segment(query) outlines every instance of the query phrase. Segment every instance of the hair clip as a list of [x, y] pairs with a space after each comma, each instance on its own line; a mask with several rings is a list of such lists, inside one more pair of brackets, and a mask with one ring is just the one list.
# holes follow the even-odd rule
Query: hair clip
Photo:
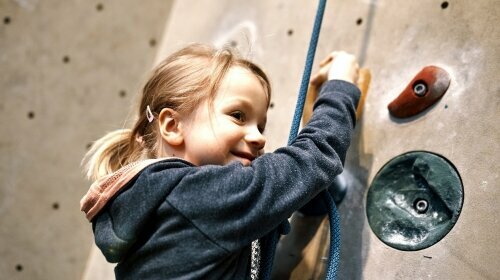
[[154, 116], [151, 110], [149, 105], [147, 105], [146, 112], [146, 116], [149, 122], [149, 123], [153, 121], [154, 120]]

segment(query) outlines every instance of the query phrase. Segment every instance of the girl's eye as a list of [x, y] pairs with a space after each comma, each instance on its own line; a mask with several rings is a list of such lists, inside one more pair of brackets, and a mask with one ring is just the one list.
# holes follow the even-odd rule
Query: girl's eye
[[244, 122], [245, 120], [245, 116], [243, 112], [239, 111], [235, 111], [230, 114], [230, 116], [237, 120], [241, 122]]

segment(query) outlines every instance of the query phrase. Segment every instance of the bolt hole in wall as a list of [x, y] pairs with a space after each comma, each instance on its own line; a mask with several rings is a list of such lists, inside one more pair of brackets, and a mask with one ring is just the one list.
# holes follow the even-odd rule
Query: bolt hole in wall
[[66, 55], [66, 56], [63, 57], [63, 63], [67, 64], [68, 63], [70, 62], [70, 57]]
[[274, 103], [272, 102], [270, 102], [269, 107], [270, 108], [272, 109], [274, 107]]
[[444, 9], [448, 8], [449, 4], [447, 1], [445, 1], [441, 3], [441, 8]]
[[36, 114], [32, 111], [29, 111], [27, 115], [29, 119], [34, 119], [35, 115]]
[[289, 36], [292, 36], [294, 32], [293, 29], [289, 29], [287, 32], [288, 37]]
[[11, 20], [11, 18], [7, 16], [3, 18], [5, 19], [3, 21], [5, 25], [6, 23], [6, 25], [10, 24]]
[[125, 90], [121, 90], [119, 93], [119, 96], [122, 98], [126, 97], [126, 91]]
[[91, 148], [92, 144], [93, 143], [87, 143], [86, 146], [86, 150], [89, 150]]
[[157, 43], [155, 39], [153, 37], [151, 40], [150, 38], [149, 44], [151, 47], [155, 47]]
[[52, 208], [55, 210], [58, 210], [59, 208], [59, 203], [56, 202], [52, 204]]
[[356, 22], [357, 25], [361, 25], [363, 21], [362, 18], [358, 18]]
[[15, 270], [19, 272], [23, 270], [23, 266], [21, 264], [17, 264], [15, 268], [17, 269]]
[[102, 3], [98, 3], [96, 6], [96, 10], [98, 11], [102, 11], [104, 9], [104, 5]]

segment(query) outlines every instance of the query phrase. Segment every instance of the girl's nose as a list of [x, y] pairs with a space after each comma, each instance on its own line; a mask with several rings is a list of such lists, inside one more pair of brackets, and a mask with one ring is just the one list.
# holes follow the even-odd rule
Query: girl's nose
[[246, 141], [258, 150], [260, 150], [264, 148], [266, 141], [266, 140], [265, 136], [261, 133], [257, 127], [250, 129], [246, 135], [245, 138]]

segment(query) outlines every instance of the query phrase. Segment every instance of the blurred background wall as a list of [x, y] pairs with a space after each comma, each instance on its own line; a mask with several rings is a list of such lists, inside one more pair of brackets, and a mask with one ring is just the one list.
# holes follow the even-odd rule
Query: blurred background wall
[[90, 144], [104, 133], [122, 127], [129, 116], [135, 97], [152, 65], [168, 19], [172, 2], [163, 0], [132, 1], [106, 0], [101, 1], [15, 0], [0, 0], [0, 257], [0, 279], [80, 279], [85, 268], [93, 240], [90, 224], [86, 222], [79, 210], [79, 201], [89, 186], [81, 171], [80, 161]]
[[[267, 152], [286, 144], [316, 9], [317, 1], [246, 1], [242, 0], [134, 1], [74, 1], [0, 0], [0, 154], [0, 274], [7, 279], [113, 279], [112, 265], [106, 263], [93, 245], [91, 227], [79, 210], [79, 200], [91, 184], [83, 178], [79, 164], [90, 143], [108, 131], [127, 126], [134, 117], [133, 105], [150, 68], [168, 54], [190, 42], [203, 42], [218, 45], [229, 44], [239, 49], [246, 58], [253, 59], [268, 71], [274, 90], [267, 129]], [[357, 55], [362, 65], [369, 68], [373, 76], [363, 118], [359, 121], [346, 164], [346, 177], [350, 188], [340, 208], [342, 223], [342, 250], [340, 279], [496, 279], [500, 273], [499, 231], [500, 193], [498, 184], [500, 165], [497, 160], [500, 140], [499, 116], [500, 94], [497, 79], [500, 68], [498, 23], [500, 8], [496, 0], [433, 0], [411, 1], [381, 0], [330, 0], [327, 5], [315, 65], [332, 50], [342, 49]], [[451, 232], [437, 244], [421, 251], [405, 252], [388, 247], [375, 236], [368, 225], [365, 212], [366, 192], [375, 175], [386, 162], [404, 152], [422, 150], [442, 155], [455, 165], [461, 177], [465, 195], [461, 216]], [[447, 93], [437, 104], [410, 121], [399, 122], [389, 117], [387, 106], [424, 66], [439, 65], [450, 73], [452, 81]]]

